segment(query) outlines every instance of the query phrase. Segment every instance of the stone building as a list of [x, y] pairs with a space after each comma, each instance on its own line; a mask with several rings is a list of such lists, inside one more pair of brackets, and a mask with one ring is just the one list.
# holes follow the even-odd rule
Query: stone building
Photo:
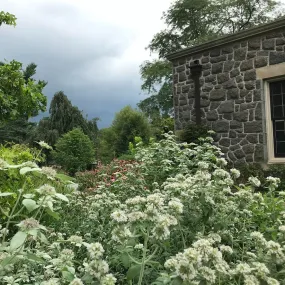
[[181, 130], [186, 123], [191, 122], [195, 123], [199, 118], [217, 133], [215, 140], [217, 144], [223, 151], [228, 159], [236, 165], [255, 162], [274, 163], [285, 163], [285, 17], [276, 21], [217, 39], [200, 45], [188, 48], [169, 54], [168, 58], [173, 64], [173, 83], [175, 123], [176, 130]]

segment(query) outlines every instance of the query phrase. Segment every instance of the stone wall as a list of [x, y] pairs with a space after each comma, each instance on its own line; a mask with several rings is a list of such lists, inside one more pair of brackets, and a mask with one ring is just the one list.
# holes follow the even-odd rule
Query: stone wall
[[257, 79], [256, 74], [256, 69], [269, 65], [273, 65], [285, 62], [285, 28], [282, 30], [225, 45], [196, 54], [173, 60], [174, 102], [175, 121], [177, 130], [182, 129], [184, 125], [190, 121], [195, 122], [194, 97], [194, 84], [190, 75], [189, 64], [198, 59], [202, 65], [203, 69], [202, 75], [200, 80], [201, 91], [202, 121], [217, 133], [215, 140], [217, 144], [226, 154], [227, 158], [236, 164], [240, 164], [264, 161], [264, 149], [266, 141], [263, 123], [263, 102], [262, 81]]

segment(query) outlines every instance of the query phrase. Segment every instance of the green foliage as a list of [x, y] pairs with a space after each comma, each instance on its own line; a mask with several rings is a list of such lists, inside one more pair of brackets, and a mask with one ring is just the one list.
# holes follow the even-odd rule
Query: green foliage
[[5, 63], [2, 65], [0, 65], [0, 121], [4, 121], [17, 119], [22, 118], [27, 119], [32, 116], [36, 116], [40, 111], [45, 111], [47, 102], [46, 98], [42, 92], [47, 82], [41, 81], [35, 81], [31, 79], [26, 80], [25, 75], [22, 69], [22, 64], [14, 60], [9, 63]]
[[8, 13], [9, 12], [0, 11], [0, 27], [3, 24], [9, 25], [16, 26], [16, 22], [17, 18], [16, 19], [15, 15]]
[[88, 165], [94, 162], [95, 155], [94, 146], [92, 142], [87, 135], [84, 134], [82, 130], [77, 128], [65, 134], [59, 139], [55, 145], [55, 151], [53, 152], [53, 156], [57, 164], [63, 167], [67, 171], [71, 174], [75, 174], [75, 172], [79, 171], [83, 171], [87, 169]]
[[147, 143], [150, 137], [150, 126], [147, 119], [143, 113], [131, 108], [130, 106], [125, 106], [121, 111], [116, 114], [111, 127], [115, 135], [115, 140], [112, 142], [114, 146], [114, 150], [117, 156], [127, 152], [128, 150], [129, 142], [134, 142], [134, 138], [137, 136], [141, 137], [144, 142]]
[[188, 123], [185, 127], [184, 129], [179, 132], [179, 139], [183, 142], [192, 143], [190, 142], [198, 143], [199, 139], [200, 138], [204, 138], [210, 135], [208, 134], [209, 128], [205, 125], [197, 125], [193, 123]]
[[25, 119], [17, 119], [19, 120], [14, 120], [6, 122], [6, 123], [1, 125], [0, 128], [0, 144], [7, 143], [5, 142], [24, 143], [29, 143], [33, 135], [36, 128], [36, 123], [29, 122]]
[[96, 118], [89, 121], [85, 118], [83, 116], [82, 112], [75, 106], [73, 106], [71, 102], [64, 93], [63, 91], [58, 91], [54, 96], [51, 102], [49, 112], [50, 116], [42, 119], [39, 123], [38, 130], [37, 128], [34, 140], [43, 140], [47, 142], [52, 146], [55, 144], [59, 137], [75, 128], [81, 128], [84, 133], [95, 143], [97, 140], [98, 131], [97, 122], [98, 119]]
[[109, 127], [110, 128], [104, 128], [100, 130], [98, 135], [99, 139], [98, 154], [98, 159], [103, 163], [108, 163], [112, 161], [116, 156], [115, 150], [114, 148], [114, 144], [116, 137], [116, 135], [113, 128]]
[[[177, 143], [177, 138], [170, 133], [158, 142], [151, 141], [147, 147], [140, 138], [136, 137], [131, 149], [137, 161], [123, 161], [115, 160], [109, 165], [100, 165], [97, 170], [77, 174], [77, 178], [84, 189], [80, 192], [75, 190], [64, 195], [51, 185], [59, 175], [33, 164], [11, 165], [3, 160], [0, 164], [0, 174], [14, 168], [23, 179], [22, 190], [14, 193], [0, 191], [1, 202], [10, 206], [0, 210], [5, 218], [1, 220], [0, 235], [1, 239], [0, 256], [0, 282], [4, 284], [12, 284], [16, 282], [20, 285], [36, 283], [45, 285], [54, 284], [72, 285], [81, 284], [123, 285], [128, 284], [146, 285], [153, 284], [160, 285], [217, 284], [221, 285], [270, 284], [284, 285], [285, 247], [285, 192], [275, 192], [280, 179], [270, 177], [266, 178], [262, 187], [268, 190], [262, 194], [256, 191], [261, 183], [256, 177], [251, 177], [241, 186], [235, 182], [241, 173], [236, 169], [226, 170], [227, 162], [222, 156], [221, 150], [212, 144], [213, 139], [209, 137], [199, 139], [199, 144]], [[47, 184], [36, 188], [28, 186], [27, 181], [35, 175], [48, 180]], [[14, 204], [10, 204], [10, 199], [15, 200]], [[40, 145], [48, 147], [41, 141]]]

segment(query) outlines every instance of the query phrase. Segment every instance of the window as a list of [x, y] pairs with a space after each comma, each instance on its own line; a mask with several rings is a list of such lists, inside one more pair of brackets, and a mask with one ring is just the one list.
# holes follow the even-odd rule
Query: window
[[269, 82], [270, 96], [271, 116], [273, 133], [274, 147], [274, 157], [285, 157], [285, 80], [279, 80], [281, 81]]
[[267, 142], [266, 146], [267, 158], [267, 163], [271, 164], [280, 163], [285, 163], [285, 62], [280, 64], [265, 66], [266, 67], [257, 68], [256, 71], [257, 79], [261, 79], [263, 83], [263, 95], [265, 112], [264, 117], [265, 121]]

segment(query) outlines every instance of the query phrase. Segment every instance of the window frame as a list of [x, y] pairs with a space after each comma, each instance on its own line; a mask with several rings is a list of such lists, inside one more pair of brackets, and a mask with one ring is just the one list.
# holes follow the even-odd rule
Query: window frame
[[274, 78], [269, 78], [265, 80], [264, 81], [264, 88], [265, 94], [264, 98], [265, 108], [266, 130], [267, 144], [267, 163], [270, 164], [285, 163], [285, 156], [281, 157], [275, 156], [274, 139], [274, 130], [272, 118], [271, 113], [271, 108], [270, 87], [270, 83], [273, 82], [285, 80], [285, 73], [282, 77], [282, 75]]

